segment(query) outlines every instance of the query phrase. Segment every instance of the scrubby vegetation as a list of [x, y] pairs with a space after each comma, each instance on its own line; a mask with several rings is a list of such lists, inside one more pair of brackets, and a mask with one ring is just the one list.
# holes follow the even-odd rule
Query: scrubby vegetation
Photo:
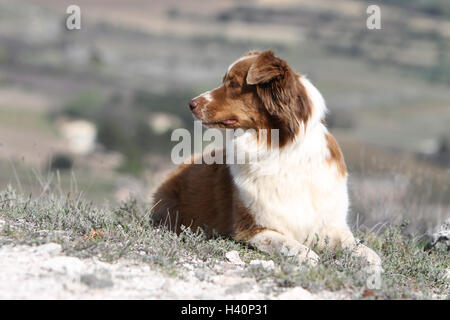
[[142, 173], [145, 167], [145, 156], [151, 153], [166, 154], [171, 151], [170, 133], [157, 133], [151, 130], [149, 123], [149, 114], [157, 112], [169, 113], [179, 115], [184, 127], [191, 121], [192, 117], [188, 112], [184, 112], [183, 106], [187, 106], [187, 101], [195, 95], [189, 92], [173, 93], [152, 93], [141, 88], [129, 94], [125, 94], [118, 91], [113, 93], [107, 98], [98, 92], [90, 90], [81, 92], [67, 102], [59, 113], [73, 119], [84, 119], [92, 122], [98, 127], [98, 142], [104, 147], [109, 150], [117, 151], [124, 155], [125, 161], [120, 169], [124, 172], [137, 175]]
[[111, 262], [123, 257], [134, 259], [151, 265], [168, 275], [181, 278], [185, 276], [186, 262], [197, 270], [196, 276], [203, 281], [207, 273], [216, 272], [213, 265], [226, 260], [225, 254], [231, 250], [238, 250], [243, 261], [247, 263], [252, 259], [271, 260], [275, 261], [275, 268], [269, 269], [260, 266], [248, 265], [244, 268], [247, 276], [254, 277], [264, 289], [275, 293], [286, 287], [300, 286], [314, 292], [325, 290], [335, 291], [339, 290], [348, 292], [354, 298], [383, 299], [448, 298], [450, 287], [448, 272], [450, 265], [450, 256], [446, 245], [440, 244], [430, 249], [424, 249], [426, 244], [401, 233], [405, 225], [387, 227], [378, 233], [356, 231], [362, 240], [377, 251], [382, 258], [384, 271], [380, 279], [379, 286], [373, 289], [368, 282], [373, 274], [360, 260], [351, 258], [349, 252], [343, 251], [336, 254], [328, 250], [321, 252], [321, 261], [317, 267], [297, 266], [290, 257], [277, 258], [254, 250], [241, 243], [222, 238], [208, 239], [200, 232], [194, 233], [188, 229], [178, 235], [150, 223], [151, 208], [135, 200], [130, 200], [115, 208], [99, 208], [85, 201], [75, 194], [61, 195], [46, 193], [37, 197], [18, 194], [14, 189], [10, 188], [0, 193], [0, 219], [7, 221], [0, 230], [0, 246], [8, 243], [36, 245], [51, 242], [61, 243], [66, 254], [83, 258], [95, 256], [107, 262]]

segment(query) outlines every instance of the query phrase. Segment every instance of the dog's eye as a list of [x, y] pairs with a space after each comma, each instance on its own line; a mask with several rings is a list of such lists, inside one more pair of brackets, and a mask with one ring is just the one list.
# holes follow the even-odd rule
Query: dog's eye
[[235, 82], [236, 81], [231, 81], [228, 86], [230, 87], [228, 88], [236, 88], [240, 87], [239, 83]]

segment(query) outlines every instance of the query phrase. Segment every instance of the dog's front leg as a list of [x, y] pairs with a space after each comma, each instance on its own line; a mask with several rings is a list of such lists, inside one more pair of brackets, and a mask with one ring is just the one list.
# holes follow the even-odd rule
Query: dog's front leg
[[316, 253], [306, 246], [297, 241], [282, 234], [278, 232], [271, 230], [266, 229], [258, 233], [248, 240], [248, 243], [262, 251], [270, 254], [291, 256], [295, 256], [299, 263], [306, 262], [312, 265], [316, 265], [319, 259], [319, 257]]

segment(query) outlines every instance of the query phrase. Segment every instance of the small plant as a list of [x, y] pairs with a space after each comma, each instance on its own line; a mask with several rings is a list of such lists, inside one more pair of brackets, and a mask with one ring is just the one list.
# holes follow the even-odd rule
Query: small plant
[[59, 153], [52, 156], [50, 163], [50, 169], [51, 171], [62, 170], [68, 170], [72, 168], [73, 166], [73, 160], [70, 156], [66, 154]]

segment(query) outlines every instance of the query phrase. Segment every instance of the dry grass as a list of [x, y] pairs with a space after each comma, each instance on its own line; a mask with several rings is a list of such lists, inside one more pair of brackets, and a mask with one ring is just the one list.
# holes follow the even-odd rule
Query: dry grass
[[314, 292], [322, 290], [343, 290], [350, 293], [353, 298], [402, 299], [429, 298], [444, 298], [448, 296], [449, 282], [446, 273], [450, 266], [450, 259], [447, 247], [440, 244], [430, 250], [425, 250], [424, 244], [414, 238], [406, 237], [401, 233], [405, 226], [390, 226], [378, 235], [370, 232], [358, 232], [361, 239], [379, 253], [383, 261], [384, 272], [381, 277], [381, 286], [368, 292], [368, 280], [371, 275], [362, 261], [352, 258], [349, 252], [345, 251], [336, 254], [328, 250], [321, 252], [321, 261], [317, 267], [295, 264], [291, 258], [269, 256], [228, 239], [220, 238], [206, 239], [202, 232], [193, 233], [188, 228], [178, 236], [172, 232], [151, 224], [148, 218], [152, 211], [147, 206], [134, 200], [130, 200], [115, 208], [98, 208], [75, 195], [68, 197], [55, 196], [52, 192], [43, 194], [38, 197], [19, 195], [11, 187], [0, 193], [0, 218], [5, 221], [1, 231], [0, 244], [27, 244], [31, 245], [55, 242], [62, 244], [65, 253], [82, 258], [94, 256], [111, 263], [122, 257], [126, 257], [150, 264], [168, 275], [183, 278], [186, 274], [186, 265], [192, 266], [201, 281], [203, 275], [214, 271], [215, 264], [225, 261], [225, 253], [231, 250], [237, 250], [246, 263], [253, 259], [274, 260], [276, 267], [272, 270], [249, 266], [246, 270], [247, 275], [255, 278], [264, 290], [275, 293], [286, 287], [300, 286]]

